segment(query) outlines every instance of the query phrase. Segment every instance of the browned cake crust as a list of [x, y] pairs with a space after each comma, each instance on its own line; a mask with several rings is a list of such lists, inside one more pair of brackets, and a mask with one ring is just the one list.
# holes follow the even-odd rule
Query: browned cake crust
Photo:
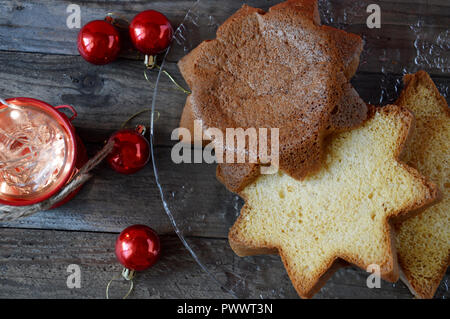
[[[223, 131], [227, 128], [280, 128], [280, 169], [297, 179], [302, 179], [310, 172], [320, 168], [323, 138], [333, 131], [353, 127], [366, 117], [367, 108], [348, 82], [348, 78], [355, 73], [362, 47], [361, 37], [320, 25], [316, 1], [295, 0], [284, 2], [271, 8], [267, 13], [259, 9], [244, 6], [226, 21], [218, 30], [216, 39], [202, 43], [179, 62], [179, 69], [193, 92], [187, 99], [180, 126], [191, 129], [193, 119], [203, 120], [204, 128], [215, 127]], [[255, 173], [257, 165], [249, 163], [219, 165], [217, 177], [232, 191], [237, 192], [259, 175]]]
[[[342, 103], [339, 104], [335, 112], [332, 113], [328, 130], [332, 132], [344, 131], [358, 126], [368, 117], [368, 106], [362, 101], [357, 93], [349, 83], [347, 83], [342, 98]], [[255, 180], [260, 174], [259, 164], [240, 164], [238, 163], [232, 164], [223, 163], [218, 165], [216, 171], [216, 178], [222, 183], [232, 192], [238, 193]], [[183, 111], [186, 112], [186, 107]]]

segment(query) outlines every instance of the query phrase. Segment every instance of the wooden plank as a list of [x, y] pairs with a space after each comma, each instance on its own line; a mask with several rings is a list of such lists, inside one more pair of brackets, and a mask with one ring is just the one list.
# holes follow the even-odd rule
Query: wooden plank
[[[416, 0], [412, 6], [410, 1], [399, 0], [380, 2], [382, 13], [382, 27], [378, 29], [368, 29], [366, 25], [367, 14], [366, 7], [374, 1], [333, 0], [320, 2], [323, 22], [359, 34], [365, 39], [367, 46], [360, 70], [367, 72], [380, 72], [380, 64], [374, 56], [386, 60], [385, 51], [389, 48], [388, 58], [392, 60], [393, 72], [400, 73], [404, 67], [412, 68], [418, 50], [414, 46], [417, 35], [414, 29], [421, 34], [421, 40], [428, 46], [448, 38], [448, 28], [450, 17], [447, 13], [450, 9], [450, 2], [443, 0], [436, 1]], [[100, 19], [108, 12], [119, 12], [129, 19], [139, 12], [149, 8], [158, 10], [166, 14], [175, 26], [179, 25], [195, 1], [155, 1], [151, 3], [136, 0], [124, 1], [115, 1], [107, 4], [88, 1], [73, 1], [69, 0], [56, 2], [48, 0], [43, 1], [35, 0], [26, 2], [5, 0], [0, 0], [0, 42], [0, 50], [78, 55], [76, 44], [78, 29], [69, 29], [66, 25], [66, 7], [72, 3], [80, 5], [82, 24], [95, 19]], [[201, 12], [206, 13], [201, 18], [201, 23], [212, 23], [219, 24], [239, 8], [243, 2], [239, 0], [225, 1], [211, 0], [201, 2]], [[245, 1], [250, 5], [263, 7], [265, 9], [280, 1], [271, 0], [266, 2], [256, 1]], [[441, 67], [434, 66], [429, 70], [436, 74], [448, 73], [448, 68], [443, 72]], [[449, 57], [445, 46], [435, 46], [435, 50], [441, 50], [448, 62]], [[137, 58], [136, 54], [127, 54], [128, 58]], [[180, 54], [172, 57], [177, 60]], [[421, 27], [416, 26], [421, 23]]]
[[[154, 84], [146, 82], [143, 75], [144, 65], [137, 61], [121, 60], [114, 64], [101, 67], [90, 65], [80, 57], [7, 52], [0, 52], [0, 61], [2, 68], [0, 75], [0, 81], [9, 85], [2, 85], [1, 92], [2, 97], [28, 96], [43, 100], [53, 105], [70, 104], [77, 108], [79, 115], [74, 124], [83, 140], [87, 142], [102, 142], [114, 131], [118, 129], [127, 118], [138, 111], [150, 108]], [[170, 113], [161, 108], [163, 119], [174, 117]], [[148, 124], [150, 117], [147, 113], [138, 119]], [[157, 74], [149, 74], [150, 79], [154, 82]], [[172, 85], [169, 89], [166, 85], [167, 90], [173, 90]]]
[[[120, 274], [122, 268], [115, 258], [114, 249], [117, 234], [88, 233], [9, 229], [2, 229], [0, 243], [2, 248], [0, 254], [0, 298], [105, 298], [105, 289], [108, 282], [112, 277]], [[163, 254], [161, 259], [152, 269], [140, 273], [136, 279], [136, 287], [130, 298], [207, 298], [213, 296], [224, 299], [228, 295], [222, 291], [219, 286], [211, 282], [207, 274], [201, 270], [183, 247], [177, 237], [162, 237]], [[68, 275], [67, 268], [70, 264], [76, 264], [80, 266], [81, 272], [81, 289], [69, 289], [66, 284]], [[124, 295], [128, 288], [125, 283], [117, 282], [112, 286], [111, 296], [116, 297]]]
[[[60, 1], [44, 0], [15, 1], [0, 0], [0, 50], [46, 53], [78, 55], [76, 40], [79, 29], [68, 29], [66, 22], [68, 16], [67, 7], [71, 4], [79, 5], [81, 10], [81, 26], [93, 20], [103, 19], [107, 13], [118, 13], [130, 21], [139, 12], [150, 9], [160, 11], [168, 17], [175, 28], [183, 21], [185, 15], [195, 2], [195, 0], [155, 1], [131, 0], [124, 0], [104, 2], [80, 0], [75, 1], [69, 0]], [[229, 8], [231, 4], [234, 8], [240, 6], [242, 2], [234, 0], [224, 3], [217, 0], [213, 0], [209, 9], [219, 17], [224, 17], [230, 15]], [[279, 1], [271, 0], [265, 2], [262, 7], [266, 8]], [[251, 5], [261, 4], [261, 1], [246, 1]]]
[[67, 7], [72, 4], [80, 5], [81, 14], [81, 26], [93, 20], [103, 19], [108, 12], [117, 12], [131, 20], [138, 12], [149, 9], [159, 10], [171, 18], [172, 23], [176, 26], [181, 22], [188, 8], [192, 5], [193, 1], [151, 1], [153, 2], [135, 0], [113, 1], [104, 2], [98, 1], [73, 1], [69, 0], [59, 1], [44, 0], [22, 1], [15, 1], [5, 0], [0, 2], [0, 9], [1, 15], [0, 22], [1, 28], [0, 35], [2, 50], [48, 53], [68, 54], [77, 55], [76, 40], [79, 29], [69, 29], [66, 23], [68, 16]]
[[[10, 229], [0, 229], [0, 298], [104, 298], [106, 283], [121, 271], [121, 267], [116, 260], [114, 253], [116, 234]], [[162, 256], [159, 262], [149, 270], [139, 273], [135, 281], [136, 287], [130, 298], [230, 298], [231, 296], [223, 291], [206, 273], [201, 270], [178, 239], [172, 236], [162, 236]], [[235, 278], [245, 278], [245, 284], [239, 283], [235, 289], [244, 298], [269, 298], [274, 297], [297, 298], [278, 256], [261, 256], [242, 258], [237, 258], [229, 248], [225, 240], [203, 239], [190, 239], [194, 246], [208, 256], [207, 267], [221, 279], [227, 277], [224, 282], [229, 285], [236, 284]], [[315, 298], [412, 298], [407, 289], [401, 282], [394, 285], [383, 281], [380, 289], [367, 289], [366, 284], [367, 273], [352, 267], [338, 271]], [[81, 289], [68, 289], [66, 284], [68, 275], [67, 268], [71, 264], [78, 264], [81, 270]], [[117, 281], [112, 287], [111, 297], [117, 297], [126, 292], [126, 285]], [[442, 298], [446, 293], [443, 282], [437, 296]], [[219, 270], [224, 268], [231, 271], [227, 276]]]

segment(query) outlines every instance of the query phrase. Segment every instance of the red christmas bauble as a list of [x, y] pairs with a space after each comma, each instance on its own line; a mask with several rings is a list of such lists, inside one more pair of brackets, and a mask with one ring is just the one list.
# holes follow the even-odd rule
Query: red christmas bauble
[[96, 20], [88, 23], [79, 31], [77, 44], [79, 52], [84, 59], [89, 62], [94, 64], [101, 65], [109, 63], [113, 61], [118, 57], [120, 50], [120, 38], [119, 33], [115, 27], [109, 23], [103, 20]]
[[148, 162], [150, 158], [150, 148], [148, 140], [135, 130], [125, 129], [113, 134], [110, 139], [114, 140], [114, 147], [107, 159], [107, 161], [112, 169], [123, 174], [131, 174], [136, 172], [143, 168]]
[[135, 16], [130, 25], [129, 28], [131, 40], [136, 49], [145, 54], [150, 55], [155, 55], [165, 50], [169, 46], [173, 36], [173, 29], [168, 19], [160, 12], [152, 10], [148, 10], [142, 12]]
[[160, 242], [159, 237], [156, 232], [147, 226], [143, 225], [134, 225], [127, 228], [121, 232], [116, 242], [115, 251], [117, 258], [122, 265], [128, 269], [138, 271], [144, 270], [150, 267], [158, 260], [160, 253]]

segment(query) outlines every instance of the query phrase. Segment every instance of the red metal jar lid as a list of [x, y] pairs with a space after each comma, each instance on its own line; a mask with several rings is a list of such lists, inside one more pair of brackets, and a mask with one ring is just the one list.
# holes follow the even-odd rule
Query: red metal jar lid
[[56, 193], [67, 183], [73, 172], [76, 160], [77, 146], [74, 130], [67, 116], [56, 109], [66, 107], [76, 114], [73, 108], [67, 106], [55, 107], [38, 100], [27, 98], [14, 98], [6, 101], [9, 106], [0, 103], [0, 204], [19, 206], [30, 205], [46, 200]]

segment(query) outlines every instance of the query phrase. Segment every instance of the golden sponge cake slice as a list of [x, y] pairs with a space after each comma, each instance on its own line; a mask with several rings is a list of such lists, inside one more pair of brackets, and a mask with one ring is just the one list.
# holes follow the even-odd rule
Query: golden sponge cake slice
[[416, 129], [410, 141], [407, 145], [402, 158], [410, 165], [416, 168], [422, 173], [428, 176], [439, 186], [442, 193], [442, 200], [419, 215], [396, 224], [398, 257], [403, 274], [402, 278], [417, 297], [424, 298], [432, 298], [445, 273], [450, 261], [450, 116], [446, 100], [442, 97], [428, 74], [422, 71], [404, 76], [405, 87], [396, 103], [406, 107], [413, 111], [416, 117]]
[[391, 105], [378, 110], [360, 127], [351, 131], [333, 134], [326, 143], [324, 164], [320, 171], [308, 176], [301, 182], [282, 172], [277, 174], [260, 176], [240, 193], [246, 202], [238, 219], [229, 232], [229, 243], [238, 256], [278, 252], [297, 292], [302, 297], [310, 297], [317, 291], [340, 261], [344, 260], [365, 269], [372, 264], [379, 265], [381, 274], [386, 280], [397, 281], [399, 274], [389, 221], [391, 217], [400, 216], [427, 206], [437, 197], [437, 187], [414, 169], [397, 160], [413, 124], [413, 115], [407, 109]]

